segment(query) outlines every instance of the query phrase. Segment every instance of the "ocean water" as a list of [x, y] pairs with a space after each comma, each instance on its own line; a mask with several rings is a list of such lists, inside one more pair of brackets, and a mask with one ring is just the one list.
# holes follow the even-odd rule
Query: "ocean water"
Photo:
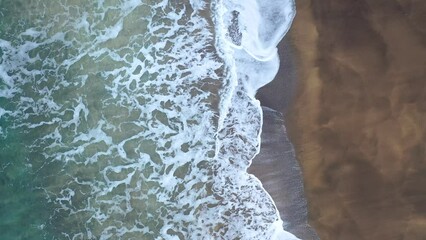
[[294, 3], [290, 0], [263, 1], [199, 0], [101, 0], [93, 1], [71, 0], [0, 0], [0, 239], [298, 239], [284, 230], [275, 205], [258, 180], [246, 170], [259, 150], [262, 115], [259, 103], [254, 97], [256, 90], [273, 79], [279, 64], [276, 46], [289, 28], [294, 15]]

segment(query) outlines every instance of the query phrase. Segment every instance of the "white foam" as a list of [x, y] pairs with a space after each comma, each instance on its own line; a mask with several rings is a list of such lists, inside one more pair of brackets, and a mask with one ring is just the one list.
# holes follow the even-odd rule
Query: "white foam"
[[252, 57], [258, 60], [266, 60], [276, 53], [276, 47], [290, 27], [295, 14], [295, 5], [293, 0], [274, 0], [270, 1], [254, 0], [248, 0], [243, 3], [240, 3], [236, 1], [225, 0], [224, 5], [227, 10], [226, 17], [229, 25], [231, 24], [229, 21], [232, 10], [238, 12], [238, 28], [242, 38], [240, 46], [246, 50]]
[[[236, 182], [243, 182], [240, 177], [245, 175], [251, 160], [259, 152], [260, 136], [262, 121], [260, 105], [254, 98], [256, 91], [264, 85], [273, 80], [279, 67], [279, 61], [276, 46], [287, 31], [294, 16], [294, 4], [293, 0], [263, 1], [250, 0], [243, 3], [224, 0], [222, 8], [218, 13], [222, 16], [219, 20], [224, 24], [218, 30], [226, 40], [224, 46], [228, 45], [227, 55], [234, 60], [235, 72], [234, 78], [237, 83], [235, 90], [231, 91], [231, 102], [221, 106], [226, 108], [227, 117], [223, 119], [223, 133], [220, 137], [222, 148], [218, 151], [223, 159], [235, 159], [231, 162], [231, 166], [224, 169], [231, 172], [222, 177], [226, 180], [226, 175], [240, 176]], [[279, 216], [277, 209], [275, 207], [274, 219], [271, 212], [268, 213], [270, 230], [274, 233], [268, 236], [273, 239], [298, 239], [294, 236], [283, 230], [283, 223]], [[272, 199], [261, 186], [260, 181], [250, 181], [255, 186], [261, 189], [258, 199], [252, 202], [263, 201], [273, 203]], [[263, 207], [255, 204], [255, 207], [246, 205], [244, 208], [255, 212]], [[226, 181], [219, 188], [224, 188], [231, 192], [236, 191], [226, 185]], [[250, 239], [260, 239], [258, 233], [251, 233]], [[236, 229], [244, 229], [247, 225], [237, 224]], [[231, 170], [233, 165], [236, 170]], [[229, 129], [233, 130], [231, 135]], [[261, 211], [260, 215], [266, 213]], [[228, 61], [232, 65], [232, 60]]]
[[[215, 1], [209, 10], [208, 1], [191, 0], [185, 4], [165, 0], [155, 1], [126, 0], [117, 2], [99, 0], [97, 5], [80, 6], [80, 1], [54, 2], [46, 8], [42, 4], [36, 5], [41, 9], [28, 9], [22, 13], [36, 19], [35, 25], [16, 33], [15, 41], [0, 40], [0, 47], [4, 53], [0, 73], [4, 82], [0, 97], [7, 97], [11, 107], [0, 106], [0, 115], [13, 118], [14, 123], [9, 127], [32, 133], [25, 137], [33, 156], [28, 160], [52, 207], [43, 231], [60, 232], [61, 237], [106, 239], [110, 238], [195, 239], [263, 239], [285, 237], [293, 240], [284, 230], [272, 200], [262, 187], [260, 182], [246, 172], [251, 160], [259, 150], [262, 117], [258, 102], [253, 98], [257, 89], [271, 80], [277, 71], [278, 61], [275, 45], [287, 29], [267, 17], [264, 3], [251, 1], [246, 4], [236, 4], [231, 1]], [[240, 12], [238, 31], [242, 33], [241, 45], [226, 38], [230, 13], [233, 9]], [[267, 33], [258, 28], [263, 24], [274, 24]], [[247, 21], [249, 13], [258, 21]], [[278, 12], [283, 14], [289, 9], [280, 7]], [[77, 9], [75, 16], [70, 13], [70, 9]], [[283, 26], [290, 21], [285, 17]], [[56, 172], [48, 169], [52, 164]], [[214, 18], [214, 27], [210, 15]]]

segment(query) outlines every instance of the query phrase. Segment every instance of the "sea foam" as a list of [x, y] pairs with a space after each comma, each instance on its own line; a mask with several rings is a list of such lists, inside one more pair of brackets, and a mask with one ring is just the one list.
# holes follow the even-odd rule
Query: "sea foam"
[[2, 174], [10, 175], [9, 166], [21, 162], [31, 179], [30, 189], [44, 198], [44, 203], [26, 214], [42, 217], [25, 227], [39, 232], [44, 238], [69, 239], [297, 239], [284, 230], [275, 205], [258, 180], [246, 170], [259, 150], [262, 115], [259, 103], [254, 97], [256, 90], [273, 79], [279, 65], [276, 45], [288, 29], [294, 14], [293, 1], [248, 1], [243, 4], [224, 0], [211, 1], [193, 0], [180, 2], [163, 0], [135, 0], [83, 2], [78, 0], [56, 1], [47, 5], [42, 0], [29, 3], [22, 1], [5, 1], [6, 17], [0, 33], [0, 91], [1, 149], [6, 150], [16, 146], [26, 150], [10, 159], [1, 159]]
[[[298, 239], [291, 234], [283, 230], [282, 221], [279, 217], [277, 210], [271, 213], [264, 210], [269, 207], [258, 203], [274, 203], [255, 177], [246, 175], [246, 171], [252, 160], [259, 150], [261, 125], [262, 125], [262, 113], [259, 102], [254, 98], [256, 91], [261, 87], [273, 80], [279, 68], [279, 60], [276, 46], [288, 30], [294, 17], [295, 11], [294, 1], [247, 1], [243, 3], [224, 0], [218, 13], [220, 20], [218, 30], [222, 35], [221, 40], [225, 40], [225, 54], [228, 64], [232, 66], [234, 74], [230, 77], [236, 81], [229, 101], [221, 106], [227, 111], [224, 121], [223, 130], [232, 130], [231, 134], [227, 133], [220, 137], [222, 147], [217, 156], [230, 160], [231, 164], [225, 167], [226, 177], [235, 176], [234, 182], [242, 183], [239, 187], [243, 189], [238, 197], [229, 196], [243, 208], [252, 210], [254, 215], [268, 213], [270, 217], [275, 215], [279, 219], [271, 220], [269, 239]], [[228, 186], [225, 182], [222, 187], [233, 193], [238, 187]], [[256, 232], [247, 239], [262, 239]], [[247, 188], [247, 184], [262, 189], [255, 194], [256, 190]], [[264, 213], [258, 213], [257, 209], [263, 209]], [[246, 227], [242, 226], [235, 226], [236, 229]], [[257, 194], [257, 199], [252, 195]], [[255, 209], [249, 209], [255, 205]]]

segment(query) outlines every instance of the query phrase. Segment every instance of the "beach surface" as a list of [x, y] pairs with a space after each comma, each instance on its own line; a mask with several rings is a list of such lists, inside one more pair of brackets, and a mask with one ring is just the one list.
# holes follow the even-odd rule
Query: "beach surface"
[[[309, 221], [322, 240], [333, 239], [358, 240], [362, 239], [413, 240], [426, 239], [426, 80], [426, 30], [423, 25], [426, 20], [426, 5], [425, 1], [386, 0], [364, 1], [339, 1], [327, 0], [321, 1], [299, 0], [297, 4], [298, 13], [287, 37], [290, 44], [281, 44], [280, 51], [290, 52], [294, 59], [289, 60], [281, 55], [282, 63], [287, 63], [288, 69], [296, 69], [287, 75], [279, 73], [274, 81], [275, 85], [267, 86], [259, 92], [258, 96], [263, 105], [285, 112], [286, 125], [302, 169], [309, 212]], [[291, 102], [291, 86], [298, 88]]]
[[260, 153], [254, 159], [248, 171], [257, 176], [274, 201], [282, 219], [284, 220], [285, 229], [300, 238], [306, 240], [316, 240], [318, 237], [315, 232], [308, 224], [307, 211], [307, 205], [304, 193], [302, 175], [299, 164], [295, 156], [295, 152], [293, 146], [288, 138], [282, 114], [272, 109], [263, 107], [263, 125], [261, 137], [262, 141]]

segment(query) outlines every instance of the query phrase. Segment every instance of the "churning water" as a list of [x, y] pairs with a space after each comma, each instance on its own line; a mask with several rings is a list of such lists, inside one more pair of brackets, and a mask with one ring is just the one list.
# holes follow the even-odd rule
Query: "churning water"
[[247, 174], [246, 170], [259, 148], [262, 119], [259, 103], [254, 98], [255, 91], [274, 77], [278, 67], [276, 45], [287, 31], [294, 15], [294, 3], [289, 0], [265, 1], [205, 0], [0, 0], [0, 233], [2, 239], [297, 239], [284, 230], [274, 203], [255, 177]]

